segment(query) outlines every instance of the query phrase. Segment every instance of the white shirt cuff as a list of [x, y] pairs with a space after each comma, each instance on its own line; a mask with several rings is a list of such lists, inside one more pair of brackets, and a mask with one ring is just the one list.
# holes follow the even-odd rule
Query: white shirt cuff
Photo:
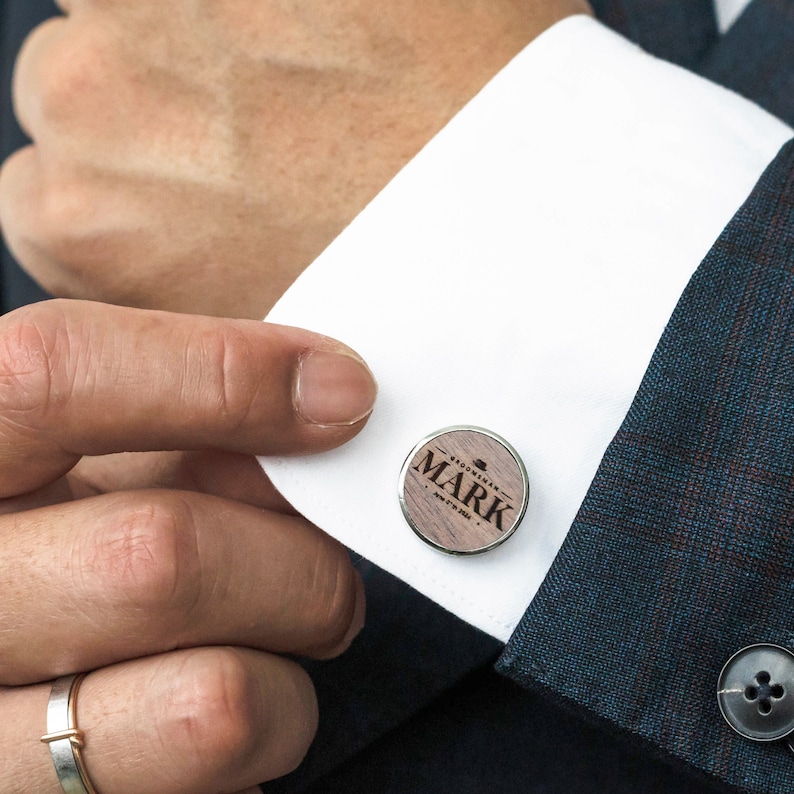
[[[428, 144], [296, 282], [267, 320], [305, 327], [342, 339], [366, 358], [380, 384], [377, 408], [362, 434], [342, 449], [312, 457], [262, 460], [276, 487], [308, 518], [347, 545], [492, 636], [506, 641], [536, 592], [562, 544], [609, 442], [622, 422], [660, 336], [687, 281], [792, 130], [745, 100], [679, 69], [653, 59], [588, 17], [572, 17], [554, 26], [525, 49]], [[456, 424], [477, 425], [501, 435], [518, 450], [529, 472], [532, 496], [521, 527], [502, 547], [475, 557], [449, 557], [425, 545], [405, 522], [396, 491], [402, 463], [417, 442], [437, 429]]]

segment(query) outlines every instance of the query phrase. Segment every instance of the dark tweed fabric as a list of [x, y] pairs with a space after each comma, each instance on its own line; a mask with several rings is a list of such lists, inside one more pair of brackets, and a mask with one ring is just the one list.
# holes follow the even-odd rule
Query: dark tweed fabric
[[754, 0], [718, 45], [712, 49], [697, 68], [704, 76], [726, 86], [751, 99], [790, 124], [794, 124], [794, 2], [790, 0]]
[[599, 19], [656, 56], [688, 68], [695, 68], [718, 39], [713, 0], [589, 0]]
[[794, 648], [794, 539], [794, 143], [786, 146], [694, 276], [665, 331], [628, 416], [609, 449], [562, 550], [499, 663], [499, 669], [528, 687], [544, 689], [715, 777], [752, 792], [794, 792], [794, 757], [781, 745], [756, 745], [735, 735], [720, 718], [715, 699], [716, 680], [724, 660], [744, 645], [766, 641]]

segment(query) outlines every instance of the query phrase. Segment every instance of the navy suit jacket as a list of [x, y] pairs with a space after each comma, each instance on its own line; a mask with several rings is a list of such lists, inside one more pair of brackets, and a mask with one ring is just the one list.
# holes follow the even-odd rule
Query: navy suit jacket
[[[625, 422], [610, 447], [559, 556], [507, 648], [467, 626], [374, 566], [359, 562], [368, 586], [368, 625], [350, 651], [338, 661], [307, 664], [318, 688], [322, 728], [305, 764], [293, 775], [264, 787], [272, 792], [486, 792], [670, 792], [696, 794], [719, 791], [794, 792], [794, 758], [783, 746], [751, 744], [737, 736], [722, 721], [715, 702], [716, 679], [724, 660], [745, 644], [769, 642], [794, 648], [794, 543], [794, 449], [791, 444], [794, 415], [794, 146], [783, 150], [699, 268], [672, 317]], [[602, 19], [652, 52], [726, 84], [794, 124], [794, 4], [789, 0], [755, 0], [726, 37], [718, 36], [710, 0], [594, 0], [593, 5]], [[1, 140], [4, 155], [23, 140], [10, 120], [8, 85], [11, 63], [23, 31], [54, 10], [47, 0], [0, 1], [3, 79]], [[5, 309], [41, 296], [4, 253], [2, 289]]]

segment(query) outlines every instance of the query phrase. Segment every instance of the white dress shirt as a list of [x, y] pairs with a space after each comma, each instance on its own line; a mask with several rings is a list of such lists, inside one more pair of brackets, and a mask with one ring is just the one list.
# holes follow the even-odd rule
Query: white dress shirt
[[749, 4], [751, 0], [714, 0], [715, 11], [719, 32], [724, 33], [729, 29]]
[[[528, 46], [430, 142], [296, 282], [269, 316], [271, 321], [309, 328], [342, 339], [365, 357], [380, 383], [379, 399], [367, 428], [344, 448], [319, 456], [262, 461], [276, 486], [308, 518], [355, 550], [494, 637], [507, 640], [536, 592], [562, 544], [606, 448], [624, 418], [660, 336], [688, 280], [791, 132], [788, 127], [734, 94], [647, 55], [587, 16], [561, 21]], [[532, 490], [527, 515], [515, 535], [496, 550], [474, 557], [449, 557], [423, 544], [406, 523], [398, 503], [397, 482], [404, 459], [419, 440], [437, 429], [456, 424], [480, 425], [502, 436], [518, 450], [528, 470]]]

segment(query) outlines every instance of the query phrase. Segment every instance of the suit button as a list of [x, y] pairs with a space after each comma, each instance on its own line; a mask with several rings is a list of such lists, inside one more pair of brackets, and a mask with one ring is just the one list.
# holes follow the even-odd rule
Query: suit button
[[724, 666], [719, 678], [718, 691], [718, 705], [725, 719], [734, 730], [747, 739], [764, 742], [782, 739], [794, 733], [794, 654], [782, 647], [768, 644], [759, 644], [746, 647], [732, 656]]

